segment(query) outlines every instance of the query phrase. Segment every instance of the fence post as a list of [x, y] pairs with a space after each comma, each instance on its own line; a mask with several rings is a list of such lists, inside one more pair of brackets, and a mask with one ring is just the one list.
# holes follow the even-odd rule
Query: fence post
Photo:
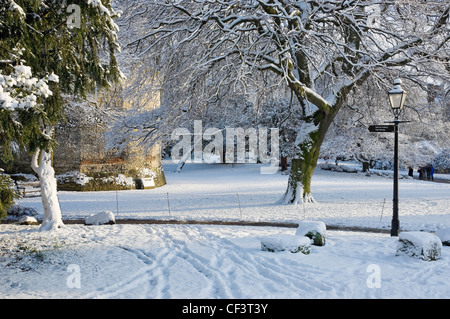
[[238, 192], [236, 195], [237, 195], [239, 207], [240, 214], [241, 220], [242, 218], [242, 213], [240, 200]]

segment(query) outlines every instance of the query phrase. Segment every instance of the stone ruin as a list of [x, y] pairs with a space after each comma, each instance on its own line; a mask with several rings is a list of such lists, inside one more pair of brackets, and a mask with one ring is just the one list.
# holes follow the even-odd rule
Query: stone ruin
[[[103, 95], [97, 98], [96, 106], [86, 107], [86, 102], [68, 101], [65, 116], [65, 121], [55, 127], [55, 138], [58, 145], [54, 148], [53, 159], [53, 165], [58, 182], [58, 190], [79, 191], [96, 191], [153, 188], [165, 185], [166, 181], [161, 163], [161, 145], [154, 145], [148, 150], [130, 144], [121, 150], [115, 149], [108, 149], [105, 135], [109, 117], [101, 100], [113, 102], [118, 110], [126, 109], [131, 102], [124, 103], [123, 99]], [[16, 158], [12, 165], [3, 165], [8, 173], [15, 174], [33, 174], [30, 164], [31, 160], [29, 156], [22, 154]], [[149, 107], [158, 107], [159, 96], [156, 96]]]
[[55, 134], [58, 144], [55, 148], [53, 158], [55, 172], [58, 178], [58, 186], [60, 190], [68, 190], [91, 191], [145, 188], [153, 188], [161, 186], [166, 183], [161, 163], [161, 147], [157, 144], [147, 151], [137, 146], [127, 146], [124, 150], [107, 149], [105, 137], [105, 126], [100, 117], [89, 116], [84, 109], [79, 108], [72, 113], [72, 118], [67, 120], [65, 124], [56, 127]]

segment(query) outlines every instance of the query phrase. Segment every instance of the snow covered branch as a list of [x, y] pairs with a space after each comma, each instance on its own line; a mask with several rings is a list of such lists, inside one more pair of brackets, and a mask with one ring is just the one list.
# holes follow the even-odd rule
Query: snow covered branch
[[3, 75], [0, 70], [0, 108], [9, 109], [13, 110], [17, 108], [22, 108], [35, 107], [41, 103], [43, 98], [46, 98], [52, 95], [52, 93], [48, 85], [48, 81], [58, 82], [58, 77], [53, 74], [40, 79], [32, 76], [31, 67], [23, 65], [17, 65], [13, 67], [14, 72], [8, 75]]
[[[449, 11], [440, 1], [375, 1], [353, 0], [348, 1], [320, 0], [292, 1], [242, 0], [217, 1], [211, 0], [171, 0], [163, 2], [154, 0], [119, 0], [130, 8], [121, 21], [121, 27], [129, 28], [127, 48], [131, 55], [146, 62], [141, 65], [143, 69], [151, 69], [160, 75], [161, 85], [162, 127], [185, 124], [197, 118], [211, 118], [210, 113], [227, 114], [226, 103], [231, 100], [252, 101], [255, 108], [260, 106], [259, 101], [269, 96], [275, 100], [286, 97], [286, 92], [293, 97], [302, 120], [296, 127], [298, 135], [297, 144], [298, 158], [310, 163], [296, 163], [297, 174], [292, 185], [302, 180], [304, 193], [309, 193], [309, 181], [323, 140], [329, 126], [341, 108], [358, 87], [370, 78], [376, 78], [380, 85], [389, 85], [398, 74], [427, 86], [427, 81], [448, 82], [448, 32], [447, 28]], [[297, 194], [297, 191], [290, 190], [289, 194]]]

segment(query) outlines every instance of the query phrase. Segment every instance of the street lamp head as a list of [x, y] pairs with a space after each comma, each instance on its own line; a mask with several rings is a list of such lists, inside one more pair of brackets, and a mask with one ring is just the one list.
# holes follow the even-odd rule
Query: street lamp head
[[401, 88], [401, 83], [402, 83], [400, 79], [396, 79], [394, 82], [394, 87], [388, 92], [389, 96], [390, 104], [395, 116], [398, 116], [403, 110], [405, 100], [406, 96], [406, 92]]

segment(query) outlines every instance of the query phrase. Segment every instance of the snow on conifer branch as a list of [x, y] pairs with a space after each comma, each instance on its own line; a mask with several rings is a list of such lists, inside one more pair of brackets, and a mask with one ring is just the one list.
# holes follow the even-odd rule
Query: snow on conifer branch
[[0, 108], [13, 110], [17, 108], [22, 108], [35, 107], [41, 104], [43, 100], [53, 94], [48, 85], [48, 81], [57, 82], [59, 81], [58, 77], [54, 74], [41, 78], [33, 77], [31, 67], [21, 64], [13, 67], [14, 71], [8, 75], [4, 75], [0, 69]]

